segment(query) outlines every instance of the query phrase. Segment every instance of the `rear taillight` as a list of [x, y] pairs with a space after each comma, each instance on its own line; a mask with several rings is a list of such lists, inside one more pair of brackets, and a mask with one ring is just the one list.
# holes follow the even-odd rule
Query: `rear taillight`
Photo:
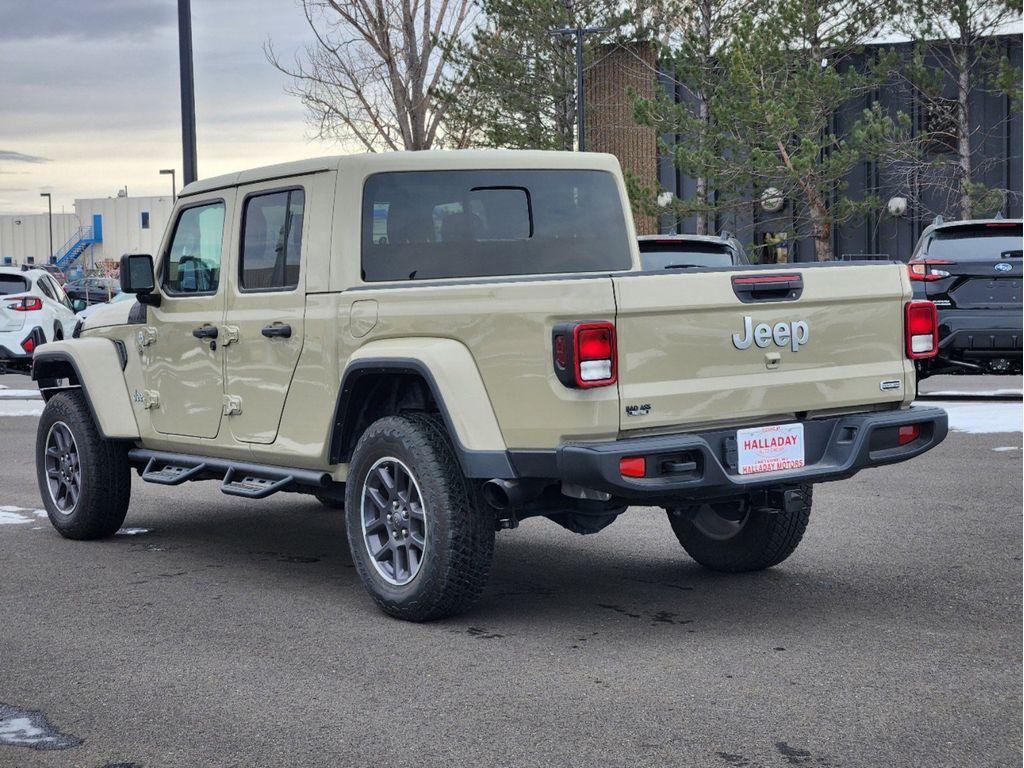
[[554, 328], [552, 340], [554, 369], [559, 379], [565, 386], [573, 388], [590, 388], [615, 384], [617, 377], [616, 345], [615, 326], [609, 322], [568, 323], [559, 324]]
[[38, 297], [32, 296], [19, 297], [16, 301], [11, 301], [5, 304], [6, 308], [10, 310], [22, 312], [35, 311], [43, 310], [42, 300]]
[[949, 271], [937, 268], [935, 265], [948, 265], [953, 262], [942, 260], [920, 260], [908, 262], [908, 270], [910, 279], [916, 281], [934, 281], [950, 276]]
[[933, 358], [938, 352], [938, 328], [937, 311], [934, 303], [929, 301], [913, 301], [907, 303], [905, 307], [905, 329], [906, 351], [907, 357], [911, 359]]

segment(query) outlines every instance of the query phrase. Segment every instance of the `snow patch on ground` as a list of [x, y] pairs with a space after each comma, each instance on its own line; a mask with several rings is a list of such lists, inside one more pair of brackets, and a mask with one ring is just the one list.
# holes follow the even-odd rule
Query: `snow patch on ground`
[[942, 408], [948, 412], [950, 430], [974, 434], [1012, 433], [1024, 431], [1024, 408], [1020, 403], [1008, 402], [993, 402], [989, 403], [937, 402], [929, 401], [923, 405], [934, 405]]
[[118, 530], [115, 535], [130, 536], [150, 533], [153, 529], [145, 528], [126, 527]]
[[0, 399], [0, 417], [38, 416], [42, 414], [45, 404], [40, 400], [8, 400]]
[[930, 398], [943, 397], [1008, 397], [1013, 396], [1020, 397], [1024, 394], [1024, 390], [1018, 389], [997, 389], [995, 390], [974, 391], [964, 390], [943, 390], [932, 392], [919, 392], [919, 394]]
[[38, 518], [47, 518], [47, 512], [42, 509], [23, 508], [15, 506], [4, 505], [0, 507], [0, 525], [9, 524], [18, 524], [34, 522]]
[[0, 510], [0, 525], [22, 524], [32, 522], [31, 518], [24, 517], [16, 512]]
[[41, 399], [41, 393], [37, 390], [25, 390], [4, 388], [3, 390], [0, 390], [0, 399], [28, 399], [30, 400]]
[[0, 744], [19, 747], [24, 747], [40, 750], [60, 750], [75, 747], [82, 743], [82, 739], [61, 733], [49, 723], [42, 712], [26, 710], [0, 703]]
[[1010, 452], [1019, 450], [1019, 446], [1002, 446], [991, 449], [994, 451], [997, 452]]

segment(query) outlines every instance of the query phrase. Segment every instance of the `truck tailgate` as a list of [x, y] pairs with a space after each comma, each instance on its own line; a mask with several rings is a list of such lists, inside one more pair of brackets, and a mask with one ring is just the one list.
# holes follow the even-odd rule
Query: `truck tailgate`
[[[904, 351], [904, 304], [911, 296], [902, 266], [861, 264], [716, 271], [675, 271], [663, 273], [614, 276], [619, 363], [620, 423], [621, 430], [684, 428], [716, 423], [748, 422], [767, 417], [896, 402], [913, 395], [913, 368]], [[790, 275], [781, 293], [744, 293], [743, 287], [762, 275], [778, 281]]]

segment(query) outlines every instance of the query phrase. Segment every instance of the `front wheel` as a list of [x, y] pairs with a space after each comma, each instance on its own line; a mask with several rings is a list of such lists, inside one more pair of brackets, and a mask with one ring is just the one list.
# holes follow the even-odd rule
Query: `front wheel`
[[796, 509], [790, 511], [752, 507], [749, 503], [705, 503], [686, 511], [668, 510], [670, 524], [681, 545], [695, 561], [712, 570], [726, 572], [746, 572], [766, 569], [782, 562], [792, 554], [799, 544], [808, 524], [812, 501], [812, 485], [806, 484], [801, 486], [803, 501]]
[[130, 470], [125, 445], [101, 437], [81, 391], [65, 391], [54, 395], [46, 404], [37, 429], [36, 455], [37, 477], [41, 495], [51, 523], [63, 537], [74, 539], [97, 539], [113, 535], [121, 526], [127, 513], [131, 487]]
[[379, 419], [361, 435], [350, 462], [345, 502], [346, 528], [353, 561], [366, 589], [386, 614], [410, 621], [426, 621], [454, 615], [468, 609], [481, 595], [489, 574], [495, 535], [494, 515], [480, 503], [470, 484], [463, 476], [446, 431], [437, 419], [426, 415], [404, 415]]

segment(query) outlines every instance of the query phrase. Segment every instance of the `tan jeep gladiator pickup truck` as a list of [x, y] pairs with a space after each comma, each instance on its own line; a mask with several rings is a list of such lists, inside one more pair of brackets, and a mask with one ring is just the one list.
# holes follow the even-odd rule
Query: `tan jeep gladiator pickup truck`
[[614, 157], [584, 153], [470, 151], [380, 154], [307, 160], [198, 181], [183, 189], [157, 255], [123, 256], [120, 282], [138, 301], [115, 304], [91, 316], [70, 340], [45, 345], [35, 355], [33, 373], [46, 399], [35, 450], [41, 494], [53, 525], [68, 539], [109, 537], [122, 525], [129, 504], [131, 467], [146, 481], [168, 486], [215, 478], [224, 493], [257, 500], [283, 490], [308, 493], [344, 511], [350, 554], [369, 593], [386, 612], [423, 621], [464, 610], [482, 593], [488, 574], [496, 531], [540, 515], [581, 534], [599, 531], [632, 505], [663, 506], [678, 542], [698, 562], [718, 571], [750, 571], [777, 565], [795, 550], [808, 523], [813, 483], [847, 478], [861, 469], [916, 457], [944, 440], [948, 423], [941, 409], [915, 407], [915, 360], [936, 353], [935, 308], [914, 300], [904, 264], [800, 264], [642, 270], [623, 179]]

